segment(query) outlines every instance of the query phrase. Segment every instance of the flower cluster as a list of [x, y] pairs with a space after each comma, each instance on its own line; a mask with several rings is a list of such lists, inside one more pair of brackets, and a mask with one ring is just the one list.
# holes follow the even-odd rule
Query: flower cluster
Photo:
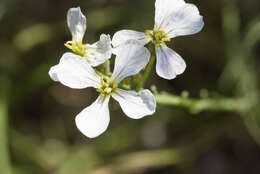
[[[52, 67], [49, 72], [51, 79], [71, 88], [80, 89], [91, 87], [95, 88], [99, 95], [93, 103], [78, 114], [75, 119], [77, 128], [86, 136], [92, 138], [96, 137], [103, 133], [108, 127], [110, 119], [108, 104], [111, 97], [117, 101], [126, 115], [131, 118], [138, 119], [154, 114], [156, 107], [156, 102], [152, 93], [146, 89], [138, 91], [124, 88], [124, 79], [138, 74], [148, 63], [151, 55], [149, 51], [145, 46], [149, 43], [153, 44], [155, 48], [157, 60], [156, 71], [159, 76], [166, 79], [172, 79], [184, 72], [186, 65], [183, 59], [175, 52], [167, 47], [165, 43], [177, 36], [192, 34], [199, 32], [203, 26], [203, 19], [195, 5], [186, 3], [182, 0], [156, 0], [155, 7], [155, 25], [153, 30], [147, 30], [143, 33], [130, 30], [123, 30], [116, 32], [111, 42], [110, 36], [105, 34], [101, 34], [100, 40], [93, 44], [83, 44], [83, 38], [86, 30], [87, 22], [86, 17], [82, 13], [80, 8], [70, 8], [67, 14], [67, 20], [68, 26], [72, 35], [72, 40], [65, 43], [65, 46], [73, 52], [64, 53], [58, 64]], [[115, 64], [112, 74], [109, 69], [109, 59], [115, 54]]]

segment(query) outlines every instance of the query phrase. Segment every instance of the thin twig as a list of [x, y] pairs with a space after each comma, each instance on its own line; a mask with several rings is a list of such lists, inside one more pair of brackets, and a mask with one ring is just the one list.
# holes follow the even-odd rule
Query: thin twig
[[205, 98], [198, 99], [192, 98], [188, 98], [177, 96], [171, 94], [165, 93], [161, 93], [163, 94], [159, 94], [155, 95], [157, 103], [160, 105], [175, 106], [179, 107], [188, 108], [191, 112], [196, 113], [203, 111], [224, 111], [239, 112], [243, 112], [247, 111], [250, 106], [248, 106], [247, 101], [246, 99], [242, 98], [219, 98], [221, 99]]

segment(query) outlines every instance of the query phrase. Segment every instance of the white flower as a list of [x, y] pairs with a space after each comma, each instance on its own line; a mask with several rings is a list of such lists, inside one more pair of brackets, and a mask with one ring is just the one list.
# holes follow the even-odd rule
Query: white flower
[[92, 44], [84, 44], [82, 43], [83, 39], [87, 26], [86, 22], [86, 18], [82, 13], [80, 7], [76, 7], [78, 8], [71, 8], [68, 10], [67, 17], [67, 23], [70, 31], [72, 35], [72, 41], [65, 42], [65, 46], [70, 49], [76, 54], [79, 55], [87, 60], [91, 66], [97, 66], [103, 63], [112, 56], [112, 49], [110, 35], [108, 35], [102, 34], [99, 41], [91, 45]]
[[58, 81], [71, 88], [82, 89], [82, 88], [95, 87], [100, 94], [96, 101], [86, 108], [76, 116], [76, 126], [85, 136], [92, 138], [96, 137], [103, 133], [108, 127], [110, 118], [109, 114], [108, 103], [111, 96], [117, 101], [118, 101], [124, 113], [129, 117], [135, 119], [139, 119], [147, 115], [151, 115], [155, 112], [156, 104], [153, 94], [148, 90], [143, 90], [139, 92], [131, 91], [127, 91], [119, 88], [120, 82], [125, 78], [137, 74], [148, 63], [150, 55], [149, 51], [138, 42], [134, 40], [129, 40], [119, 47], [120, 50], [116, 57], [114, 70], [111, 77], [101, 75], [97, 75], [93, 68], [89, 65], [87, 61], [79, 56], [71, 53], [65, 53], [62, 57], [58, 65], [52, 67], [49, 72], [50, 77], [55, 81]]
[[[198, 32], [202, 29], [204, 25], [203, 18], [199, 13], [198, 9], [195, 5], [183, 2], [185, 0], [156, 0], [155, 5], [155, 25], [153, 30], [148, 30], [144, 32], [139, 32], [131, 30], [123, 30], [119, 31], [113, 36], [112, 43], [113, 46], [116, 47], [123, 43], [129, 39], [135, 39], [144, 45], [150, 42], [152, 42], [155, 46], [156, 55], [157, 59], [156, 66], [156, 71], [159, 76], [166, 79], [173, 79], [178, 75], [183, 73], [186, 67], [184, 60], [176, 52], [166, 46], [165, 42], [169, 42], [174, 37], [194, 34]], [[117, 50], [115, 49], [115, 54], [117, 54]]]

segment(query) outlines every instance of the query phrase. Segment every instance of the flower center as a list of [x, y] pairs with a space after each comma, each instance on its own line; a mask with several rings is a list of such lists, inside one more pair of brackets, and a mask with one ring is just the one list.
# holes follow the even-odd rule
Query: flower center
[[83, 44], [82, 45], [82, 40], [81, 40], [77, 42], [69, 41], [64, 44], [67, 48], [71, 49], [74, 53], [83, 57], [84, 57], [85, 53], [87, 49], [87, 46]]
[[155, 44], [155, 46], [159, 47], [164, 45], [166, 43], [164, 42], [169, 42], [171, 40], [163, 30], [146, 30], [145, 33], [147, 38], [152, 41], [153, 44]]
[[97, 92], [98, 92], [105, 95], [109, 95], [113, 92], [115, 91], [118, 86], [116, 83], [112, 82], [111, 82], [110, 78], [106, 76], [102, 76], [101, 79], [101, 86], [98, 90], [97, 88]]

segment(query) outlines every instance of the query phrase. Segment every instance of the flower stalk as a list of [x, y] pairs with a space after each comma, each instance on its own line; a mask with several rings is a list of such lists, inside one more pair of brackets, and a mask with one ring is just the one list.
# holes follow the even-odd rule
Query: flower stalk
[[149, 46], [148, 48], [151, 53], [151, 56], [148, 64], [146, 68], [142, 78], [138, 85], [137, 89], [138, 91], [142, 90], [145, 85], [148, 78], [150, 74], [153, 67], [155, 60], [155, 58], [154, 47], [150, 45]]
[[111, 76], [110, 64], [110, 60], [108, 60], [104, 63], [105, 71], [105, 75], [109, 76], [110, 74]]

